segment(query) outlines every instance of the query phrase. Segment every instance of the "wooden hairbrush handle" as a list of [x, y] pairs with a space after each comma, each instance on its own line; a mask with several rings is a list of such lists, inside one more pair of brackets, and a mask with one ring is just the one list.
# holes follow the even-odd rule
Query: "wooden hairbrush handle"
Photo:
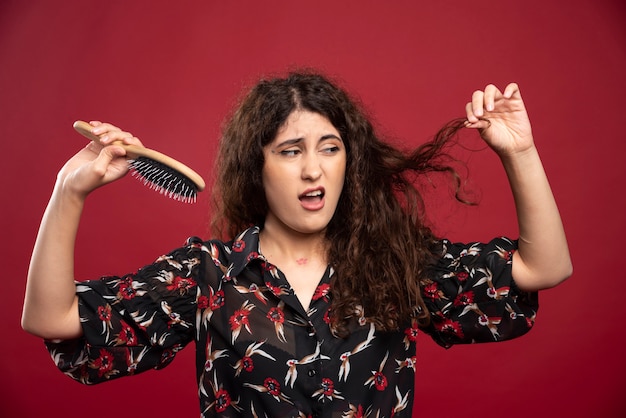
[[[156, 161], [169, 167], [179, 172], [186, 177], [196, 185], [198, 191], [202, 191], [206, 186], [202, 177], [193, 170], [182, 163], [166, 155], [154, 150], [141, 146], [126, 144], [119, 140], [111, 143], [125, 148], [127, 158], [132, 159], [143, 157]], [[76, 121], [73, 125], [75, 130], [92, 141], [100, 143], [100, 137], [92, 132], [93, 126], [86, 122], [82, 121]]]

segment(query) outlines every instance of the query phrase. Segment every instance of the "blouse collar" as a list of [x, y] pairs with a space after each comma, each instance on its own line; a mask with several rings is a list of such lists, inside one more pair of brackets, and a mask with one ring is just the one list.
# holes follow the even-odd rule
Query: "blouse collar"
[[254, 260], [259, 259], [266, 263], [267, 261], [264, 256], [260, 254], [260, 242], [259, 238], [260, 226], [254, 226], [249, 228], [240, 234], [232, 241], [226, 244], [225, 248], [228, 253], [230, 264], [224, 278], [228, 280], [238, 275]]

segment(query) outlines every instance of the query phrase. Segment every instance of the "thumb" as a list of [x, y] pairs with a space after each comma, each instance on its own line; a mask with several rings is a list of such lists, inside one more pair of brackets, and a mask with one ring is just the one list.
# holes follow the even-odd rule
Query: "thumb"
[[104, 181], [111, 181], [123, 176], [128, 170], [128, 165], [125, 159], [126, 153], [124, 149], [119, 146], [112, 145], [102, 148], [95, 160], [93, 160], [93, 172], [103, 178]]

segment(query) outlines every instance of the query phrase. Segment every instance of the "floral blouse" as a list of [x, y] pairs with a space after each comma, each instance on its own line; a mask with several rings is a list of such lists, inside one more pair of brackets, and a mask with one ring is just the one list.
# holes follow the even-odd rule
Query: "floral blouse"
[[[196, 368], [201, 415], [205, 417], [365, 417], [411, 416], [418, 328], [415, 321], [399, 332], [380, 333], [366, 320], [367, 306], [361, 308], [353, 321], [350, 337], [343, 339], [334, 336], [329, 325], [330, 285], [333, 269], [328, 267], [315, 292], [308, 311], [304, 310], [283, 274], [259, 253], [258, 227], [253, 227], [229, 243], [190, 238], [185, 245], [132, 274], [76, 284], [84, 336], [76, 340], [45, 342], [56, 364], [63, 372], [84, 384], [92, 384], [167, 366], [181, 349], [195, 339], [197, 350]], [[424, 299], [432, 316], [431, 325], [425, 330], [439, 345], [507, 340], [524, 334], [532, 327], [537, 307], [537, 294], [520, 292], [511, 278], [511, 260], [516, 243], [499, 237], [487, 244], [453, 244], [443, 239], [441, 257], [430, 279], [422, 283]]]

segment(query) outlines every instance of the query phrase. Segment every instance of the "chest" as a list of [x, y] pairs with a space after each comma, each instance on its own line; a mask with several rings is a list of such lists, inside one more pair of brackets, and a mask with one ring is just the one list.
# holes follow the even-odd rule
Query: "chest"
[[292, 266], [287, 266], [281, 270], [285, 280], [286, 280], [305, 312], [308, 311], [315, 293], [327, 270], [327, 267], [323, 265], [314, 266], [298, 265], [290, 265]]
[[[334, 337], [329, 327], [330, 287], [331, 268], [303, 270], [278, 270], [274, 265], [254, 264], [231, 279], [200, 287], [212, 303], [198, 313], [197, 365], [201, 402], [207, 406], [207, 417], [212, 412], [225, 413], [228, 408], [254, 405], [254, 411], [273, 416], [294, 416], [311, 415], [315, 412], [322, 416], [344, 413], [360, 406], [365, 409], [380, 410], [382, 415], [391, 415], [391, 402], [395, 403], [397, 393], [408, 400], [414, 379], [412, 363], [415, 347], [403, 332], [381, 335], [376, 333], [371, 325], [355, 323], [349, 338], [343, 339]], [[304, 297], [308, 298], [308, 310], [303, 309], [304, 303], [298, 303]]]

